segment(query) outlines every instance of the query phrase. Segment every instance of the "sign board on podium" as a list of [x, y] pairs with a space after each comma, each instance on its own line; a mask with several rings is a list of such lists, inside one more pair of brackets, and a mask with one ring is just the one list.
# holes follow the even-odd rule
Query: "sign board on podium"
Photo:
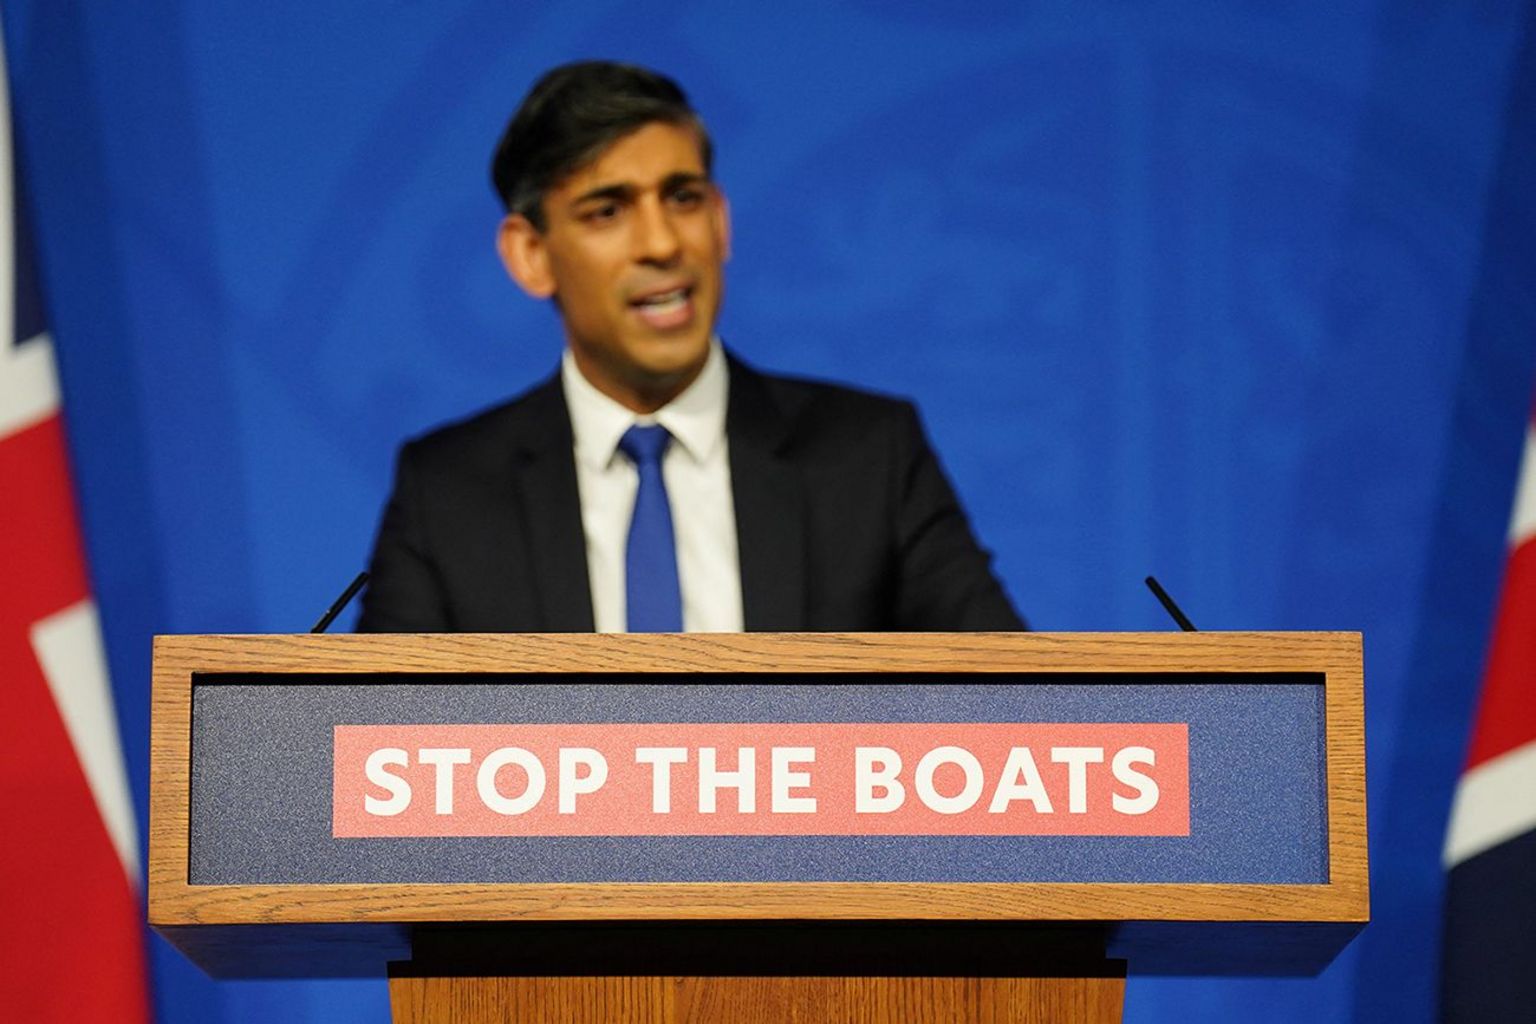
[[[472, 932], [506, 954], [484, 969], [508, 976], [585, 970], [603, 945], [650, 948], [670, 976], [710, 973], [880, 973], [878, 964], [795, 963], [780, 947], [846, 949], [838, 929], [863, 928], [862, 949], [890, 948], [894, 973], [965, 973], [939, 947], [969, 950], [969, 965], [987, 961], [978, 950], [1091, 948], [1128, 961], [1131, 971], [1308, 973], [1327, 963], [1367, 918], [1360, 638], [1350, 633], [627, 636], [363, 636], [159, 637], [155, 653], [150, 921], [210, 972], [225, 976], [379, 974], [387, 961], [477, 959]], [[632, 954], [612, 953], [616, 975], [649, 976]], [[720, 964], [722, 944], [754, 959]]]

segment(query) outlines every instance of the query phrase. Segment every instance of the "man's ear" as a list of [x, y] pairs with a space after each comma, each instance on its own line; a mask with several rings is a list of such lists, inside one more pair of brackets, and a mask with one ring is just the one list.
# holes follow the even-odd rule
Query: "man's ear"
[[717, 192], [715, 215], [717, 219], [716, 230], [721, 241], [722, 262], [729, 261], [731, 253], [731, 240], [729, 203], [723, 193]]
[[548, 250], [542, 235], [525, 215], [513, 213], [504, 218], [498, 230], [497, 247], [500, 258], [510, 276], [530, 296], [537, 299], [546, 299], [553, 296], [556, 289], [553, 275], [550, 270]]

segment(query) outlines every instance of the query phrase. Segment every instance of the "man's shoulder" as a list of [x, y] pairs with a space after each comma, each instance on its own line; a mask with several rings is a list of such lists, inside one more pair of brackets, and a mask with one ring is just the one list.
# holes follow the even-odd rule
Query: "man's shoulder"
[[786, 406], [856, 412], [892, 412], [912, 406], [910, 399], [872, 389], [820, 379], [795, 375], [749, 371], [757, 374], [765, 386]]
[[403, 446], [403, 455], [415, 461], [438, 462], [456, 462], [490, 458], [504, 460], [510, 452], [522, 449], [539, 448], [563, 441], [568, 448], [570, 441], [569, 419], [557, 375], [504, 402], [434, 428], [409, 439]]
[[[742, 395], [751, 407], [758, 406], [781, 418], [785, 426], [792, 435], [819, 436], [832, 429], [839, 435], [850, 439], [869, 432], [884, 433], [894, 429], [907, 429], [917, 423], [916, 407], [909, 399], [871, 389], [802, 376], [763, 372], [733, 359], [733, 395]], [[738, 373], [742, 378], [740, 387], [735, 383]]]

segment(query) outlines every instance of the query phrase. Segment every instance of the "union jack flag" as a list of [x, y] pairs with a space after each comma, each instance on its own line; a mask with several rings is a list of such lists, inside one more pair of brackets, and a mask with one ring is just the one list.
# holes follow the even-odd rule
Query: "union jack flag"
[[1444, 856], [1448, 874], [1442, 974], [1442, 1018], [1451, 1024], [1536, 1020], [1536, 415], [1528, 428], [1509, 541], [1508, 560], [1467, 763], [1456, 791]]
[[6, 830], [0, 845], [0, 901], [5, 920], [0, 932], [0, 1006], [8, 1019], [20, 1021], [145, 1021], [149, 1015], [138, 891], [138, 842], [96, 612], [89, 586], [77, 523], [51, 338], [46, 329], [21, 190], [12, 151], [7, 78], [0, 53], [0, 359], [0, 794]]

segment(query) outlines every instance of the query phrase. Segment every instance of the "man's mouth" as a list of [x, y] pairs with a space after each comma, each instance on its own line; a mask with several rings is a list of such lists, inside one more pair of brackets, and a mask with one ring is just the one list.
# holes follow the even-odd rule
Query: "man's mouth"
[[630, 301], [630, 305], [646, 325], [657, 330], [671, 330], [688, 325], [693, 320], [692, 286], [682, 286], [666, 291], [651, 293]]

